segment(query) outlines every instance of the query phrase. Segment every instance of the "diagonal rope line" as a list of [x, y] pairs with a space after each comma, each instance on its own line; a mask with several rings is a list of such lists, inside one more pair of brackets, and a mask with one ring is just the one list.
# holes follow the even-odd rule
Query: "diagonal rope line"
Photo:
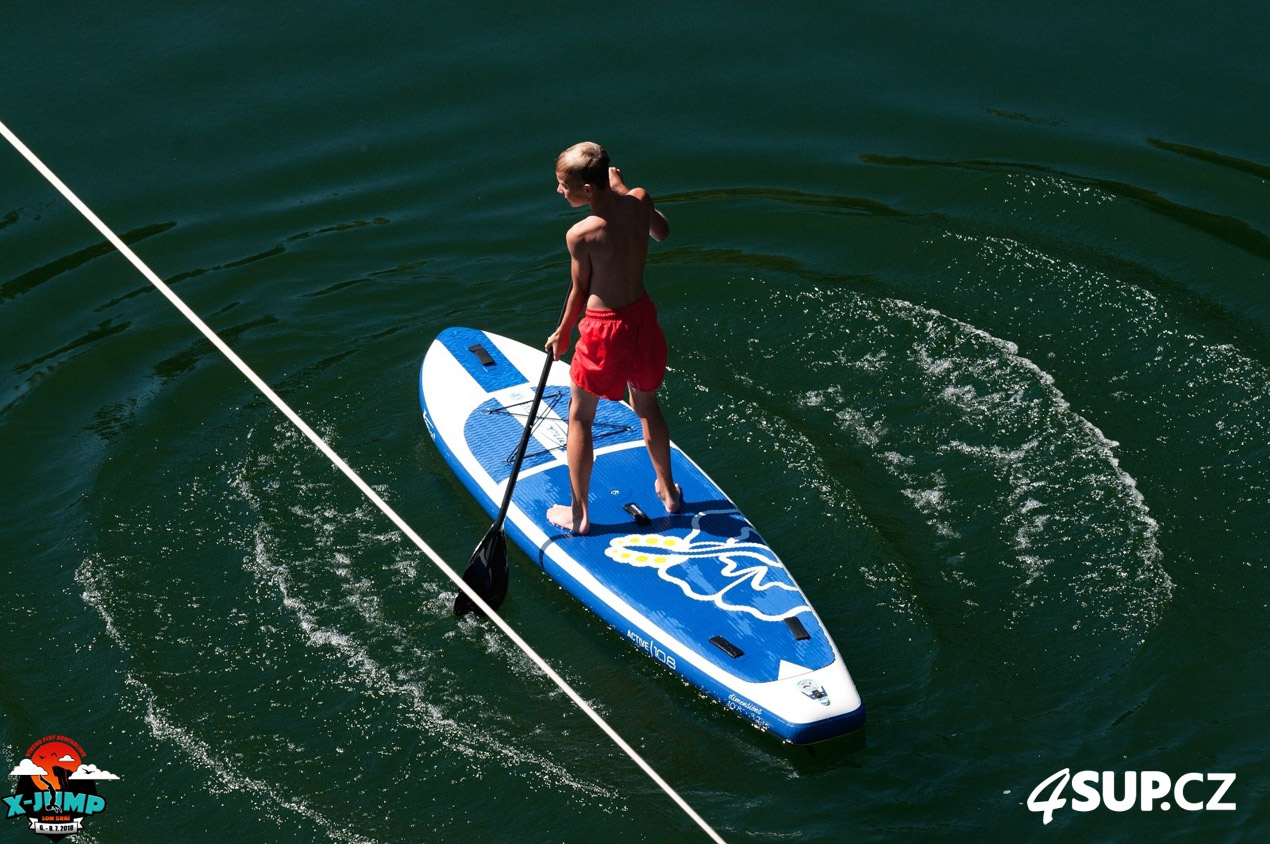
[[190, 308], [27, 147], [4, 123], [0, 121], [0, 134], [110, 242], [210, 342], [383, 513], [533, 662], [714, 841], [725, 844], [724, 840], [539, 654], [469, 586], [325, 441]]

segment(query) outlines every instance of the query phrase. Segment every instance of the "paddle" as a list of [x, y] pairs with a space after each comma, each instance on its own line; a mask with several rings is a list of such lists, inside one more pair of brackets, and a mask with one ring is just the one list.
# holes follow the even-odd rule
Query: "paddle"
[[[476, 548], [462, 579], [494, 609], [499, 607], [507, 594], [509, 577], [504, 522], [512, 500], [512, 496], [544, 390], [554, 359], [553, 350], [548, 350], [538, 385], [529, 409], [523, 433], [517, 450], [500, 509], [492, 525]], [[465, 593], [459, 591], [454, 604], [454, 614], [458, 616], [481, 611]]]

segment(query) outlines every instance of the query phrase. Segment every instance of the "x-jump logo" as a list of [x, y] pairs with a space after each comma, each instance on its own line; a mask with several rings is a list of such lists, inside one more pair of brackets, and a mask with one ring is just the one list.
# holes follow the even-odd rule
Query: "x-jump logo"
[[78, 743], [67, 737], [58, 735], [43, 737], [28, 749], [25, 758], [10, 771], [9, 776], [18, 778], [14, 793], [3, 798], [9, 819], [21, 817], [29, 822], [30, 831], [54, 841], [83, 832], [84, 819], [105, 811], [106, 799], [97, 794], [97, 783], [106, 780], [119, 780], [117, 776], [94, 765], [84, 763], [84, 752]]

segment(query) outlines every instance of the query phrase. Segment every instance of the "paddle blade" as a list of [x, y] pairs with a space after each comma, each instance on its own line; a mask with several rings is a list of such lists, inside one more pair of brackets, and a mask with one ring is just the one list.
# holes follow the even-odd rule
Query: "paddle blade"
[[[463, 580], [495, 610], [500, 606], [508, 591], [508, 566], [506, 548], [506, 538], [501, 523], [490, 528], [475, 550], [468, 567], [463, 574]], [[481, 612], [475, 603], [461, 591], [455, 599], [454, 610], [455, 616], [461, 616], [474, 612]]]

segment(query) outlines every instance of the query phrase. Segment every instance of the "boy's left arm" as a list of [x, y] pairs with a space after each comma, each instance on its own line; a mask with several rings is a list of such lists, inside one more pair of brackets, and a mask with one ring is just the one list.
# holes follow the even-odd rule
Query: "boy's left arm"
[[625, 184], [620, 171], [617, 167], [609, 167], [610, 188], [621, 195], [630, 195], [634, 196], [648, 207], [650, 215], [649, 220], [649, 236], [660, 243], [670, 235], [669, 223], [661, 212], [655, 208], [654, 202], [645, 189], [638, 187], [630, 190]]
[[663, 241], [670, 235], [670, 229], [668, 221], [661, 212], [657, 210], [653, 202], [652, 198], [646, 194], [641, 201], [646, 201], [650, 209], [649, 230], [650, 237], [659, 242]]

